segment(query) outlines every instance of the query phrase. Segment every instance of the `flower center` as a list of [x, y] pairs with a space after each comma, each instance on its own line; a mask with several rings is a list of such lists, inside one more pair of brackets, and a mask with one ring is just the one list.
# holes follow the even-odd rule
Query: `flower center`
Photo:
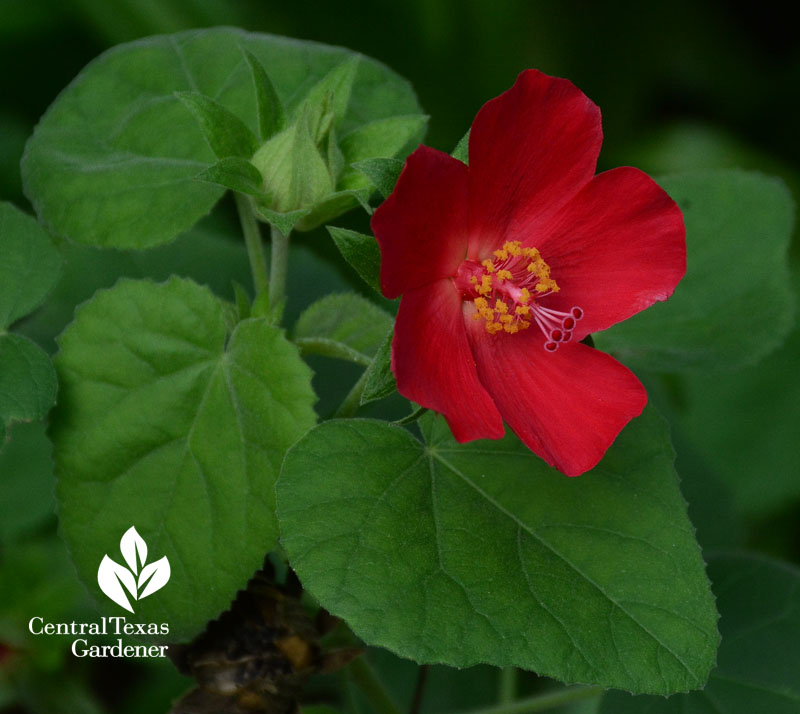
[[487, 259], [479, 263], [468, 259], [460, 265], [454, 280], [465, 301], [471, 300], [475, 308], [473, 320], [484, 320], [487, 332], [494, 334], [503, 331], [512, 334], [528, 329], [534, 321], [545, 337], [544, 349], [551, 352], [555, 351], [561, 343], [569, 342], [576, 324], [583, 316], [583, 310], [576, 306], [566, 313], [542, 306], [539, 301], [560, 290], [555, 280], [550, 277], [550, 268], [536, 248], [522, 246], [520, 241], [505, 242], [501, 249], [494, 251], [494, 259]]

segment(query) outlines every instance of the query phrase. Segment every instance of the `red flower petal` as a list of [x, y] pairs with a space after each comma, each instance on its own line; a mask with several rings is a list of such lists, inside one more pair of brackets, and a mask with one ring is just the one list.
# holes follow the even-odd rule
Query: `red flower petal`
[[444, 415], [456, 439], [461, 442], [479, 438], [500, 438], [505, 434], [502, 419], [489, 395], [479, 381], [464, 326], [461, 297], [449, 279], [444, 279], [427, 286], [406, 292], [402, 298], [396, 322], [392, 348], [392, 369], [396, 378], [399, 392], [407, 398]]
[[646, 391], [632, 372], [608, 355], [580, 343], [563, 345], [554, 353], [544, 352], [539, 332], [532, 330], [522, 333], [489, 335], [479, 324], [468, 329], [479, 378], [493, 399], [506, 422], [530, 449], [568, 476], [578, 476], [596, 465], [624, 426], [642, 411], [647, 401]]
[[501, 246], [505, 240], [525, 240], [522, 230], [527, 231], [548, 220], [593, 177], [602, 141], [602, 133], [599, 108], [568, 80], [550, 77], [535, 70], [528, 70], [521, 73], [512, 88], [483, 106], [472, 125], [469, 143], [469, 226], [470, 234], [469, 257], [479, 260], [489, 257], [492, 250]]
[[381, 250], [381, 286], [385, 297], [394, 298], [407, 291], [455, 274], [458, 264], [465, 259], [467, 243], [467, 166], [447, 154], [425, 146], [421, 146], [408, 157], [393, 192], [375, 212], [370, 223]]
[[685, 230], [681, 211], [672, 199], [647, 175], [635, 168], [621, 167], [598, 175], [578, 193], [546, 227], [543, 239], [533, 242], [548, 262], [561, 291], [544, 299], [541, 304], [559, 310], [568, 310], [575, 304], [584, 310], [584, 318], [576, 328], [574, 339], [580, 340], [588, 333], [604, 329], [670, 296], [686, 270]]

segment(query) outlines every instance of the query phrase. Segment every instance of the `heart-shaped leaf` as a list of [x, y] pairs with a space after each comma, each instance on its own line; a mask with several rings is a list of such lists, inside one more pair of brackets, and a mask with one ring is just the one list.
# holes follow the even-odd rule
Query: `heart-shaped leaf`
[[[75, 320], [60, 337], [56, 361], [63, 393], [52, 419], [61, 529], [79, 574], [105, 610], [109, 603], [94, 585], [98, 566], [134, 522], [150, 553], [166, 555], [173, 570], [170, 581], [158, 594], [135, 605], [141, 621], [169, 622], [171, 641], [190, 638], [227, 607], [233, 594], [246, 583], [275, 542], [274, 484], [285, 450], [315, 422], [310, 372], [281, 331], [261, 319], [245, 319], [228, 334], [224, 306], [210, 291], [182, 278], [162, 283], [122, 280], [78, 309]], [[146, 553], [131, 535], [133, 547], [126, 547], [126, 561]]]
[[651, 408], [626, 428], [595, 470], [573, 480], [549, 468], [511, 434], [500, 440], [456, 444], [442, 418], [426, 415], [419, 421], [426, 443], [421, 443], [403, 429], [368, 420], [329, 421], [313, 429], [287, 453], [277, 488], [282, 544], [305, 587], [332, 613], [341, 617], [369, 644], [380, 645], [419, 662], [440, 662], [462, 667], [482, 662], [523, 667], [562, 680], [664, 694], [702, 687], [714, 662], [718, 642], [717, 617], [700, 553], [672, 465], [673, 454], [664, 422]]

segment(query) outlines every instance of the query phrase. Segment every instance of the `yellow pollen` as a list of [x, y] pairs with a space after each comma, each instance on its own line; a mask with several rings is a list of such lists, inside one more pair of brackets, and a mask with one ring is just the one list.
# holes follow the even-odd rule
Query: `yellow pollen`
[[523, 305], [527, 305], [531, 297], [529, 290], [526, 288], [522, 288], [521, 292], [520, 301]]
[[498, 322], [487, 322], [486, 329], [490, 334], [495, 334], [503, 329], [502, 323]]
[[493, 253], [497, 258], [501, 260], [505, 260], [508, 258], [508, 254], [507, 250], [504, 249], [501, 249], [493, 251]]
[[473, 302], [478, 310], [481, 310], [488, 307], [488, 303], [486, 299], [482, 297], [477, 297], [479, 298], [475, 298]]
[[519, 256], [523, 254], [520, 241], [512, 241], [510, 242], [506, 242], [503, 247], [503, 250], [514, 256]]
[[480, 295], [484, 296], [490, 293], [492, 288], [492, 275], [483, 275], [481, 278], [481, 285], [476, 287], [476, 292]]
[[519, 328], [516, 324], [504, 324], [504, 329], [507, 333], [512, 334], [518, 332]]
[[500, 299], [497, 299], [494, 308], [494, 310], [504, 315], [508, 312], [508, 306], [505, 302]]
[[476, 276], [474, 275], [470, 277], [470, 281], [471, 283], [476, 285], [478, 281]]
[[498, 321], [504, 324], [510, 324], [514, 322], [514, 316], [507, 314], [501, 314]]
[[515, 314], [519, 316], [524, 315], [528, 315], [530, 311], [530, 307], [526, 305], [518, 305], [515, 310]]
[[490, 273], [494, 273], [496, 268], [495, 269], [494, 263], [490, 259], [486, 259], [481, 263], [486, 270]]
[[499, 279], [510, 280], [514, 277], [513, 276], [511, 272], [507, 270], [504, 269], [497, 272], [497, 276]]
[[528, 328], [531, 324], [530, 321], [522, 320], [520, 320], [517, 324], [519, 328], [523, 330]]

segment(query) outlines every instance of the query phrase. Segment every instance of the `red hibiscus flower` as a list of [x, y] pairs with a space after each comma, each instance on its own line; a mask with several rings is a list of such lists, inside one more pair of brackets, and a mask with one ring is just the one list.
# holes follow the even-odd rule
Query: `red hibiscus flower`
[[503, 437], [503, 419], [530, 449], [568, 476], [578, 475], [595, 466], [626, 423], [642, 412], [648, 396], [637, 378], [621, 363], [581, 342], [588, 334], [604, 329], [669, 296], [685, 273], [685, 231], [681, 211], [662, 189], [644, 173], [629, 166], [594, 175], [602, 140], [600, 110], [570, 82], [530, 70], [523, 72], [511, 89], [482, 107], [471, 128], [468, 166], [446, 154], [422, 145], [410, 156], [391, 196], [376, 210], [371, 223], [382, 253], [381, 282], [383, 293], [391, 299], [402, 295], [392, 348], [392, 367], [401, 395], [444, 415], [457, 441]]

